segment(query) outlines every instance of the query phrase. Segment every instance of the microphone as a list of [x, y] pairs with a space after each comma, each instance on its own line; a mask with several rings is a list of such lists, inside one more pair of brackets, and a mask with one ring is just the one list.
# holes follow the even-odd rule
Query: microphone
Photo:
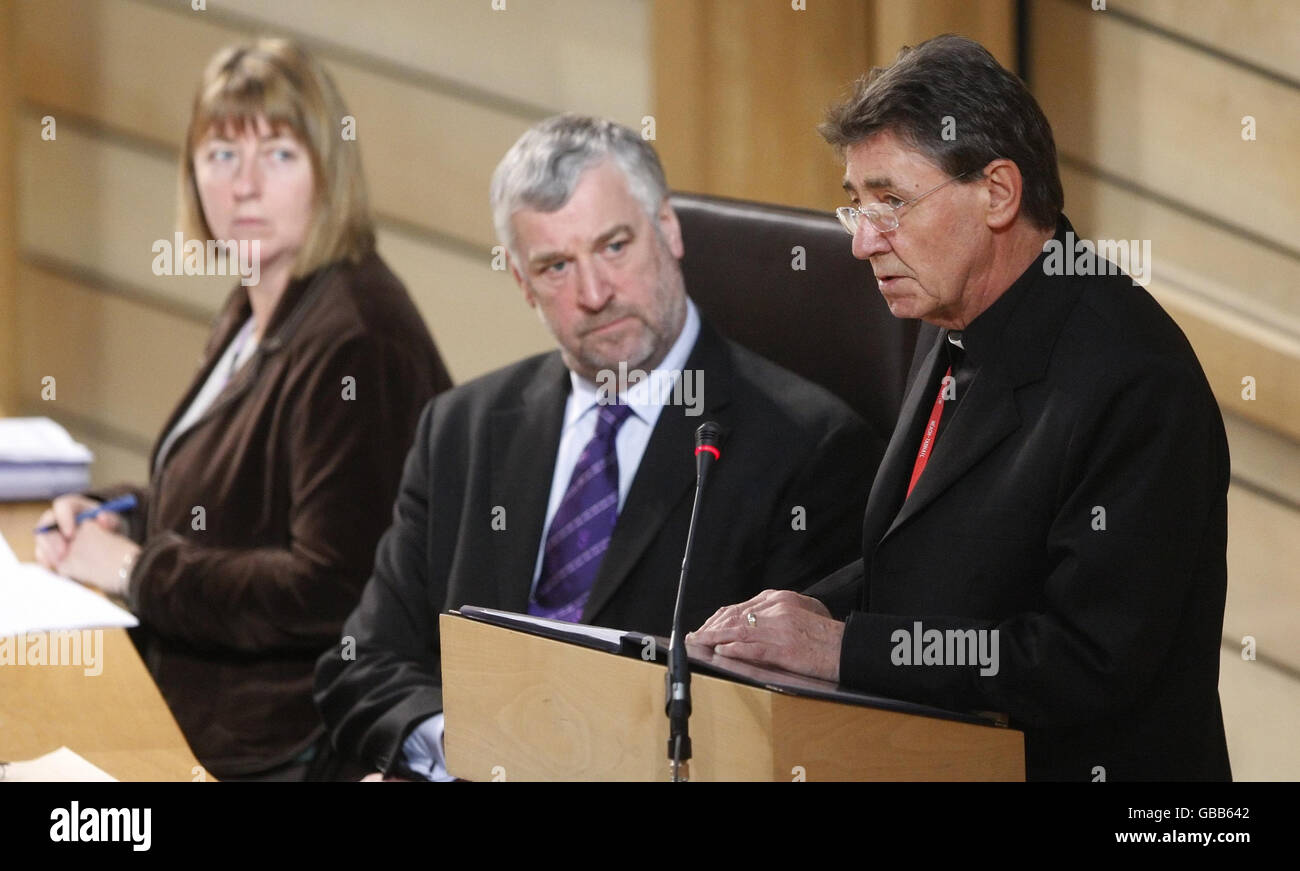
[[697, 428], [695, 453], [697, 469], [696, 489], [677, 593], [669, 645], [667, 671], [665, 676], [666, 692], [665, 711], [669, 721], [668, 755], [673, 782], [689, 782], [689, 761], [692, 755], [688, 724], [691, 711], [690, 688], [690, 675], [682, 625], [682, 617], [686, 580], [688, 575], [703, 490], [708, 473], [714, 463], [720, 460], [720, 444], [724, 435], [718, 424], [708, 420]]
[[696, 431], [696, 445], [695, 452], [697, 464], [697, 486], [702, 487], [703, 479], [712, 463], [720, 459], [720, 444], [722, 437], [722, 431], [718, 424], [710, 421], [701, 424]]

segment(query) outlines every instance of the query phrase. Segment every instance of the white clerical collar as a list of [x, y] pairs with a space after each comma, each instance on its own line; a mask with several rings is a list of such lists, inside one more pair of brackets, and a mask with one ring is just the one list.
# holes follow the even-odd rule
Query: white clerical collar
[[661, 408], [671, 400], [675, 382], [679, 378], [699, 336], [701, 321], [695, 304], [688, 297], [685, 321], [679, 335], [660, 364], [649, 373], [638, 373], [625, 367], [600, 373], [597, 382], [592, 382], [570, 371], [573, 401], [569, 403], [568, 412], [564, 425], [566, 429], [598, 404], [610, 404], [625, 379], [630, 382], [635, 380], [622, 396], [620, 401], [630, 406], [638, 417], [652, 426], [656, 422]]

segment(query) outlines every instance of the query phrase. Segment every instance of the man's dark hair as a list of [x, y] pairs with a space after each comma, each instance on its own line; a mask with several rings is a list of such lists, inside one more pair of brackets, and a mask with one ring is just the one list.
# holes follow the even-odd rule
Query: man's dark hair
[[952, 176], [973, 172], [959, 183], [971, 183], [979, 178], [973, 173], [999, 157], [1014, 161], [1023, 176], [1022, 210], [1038, 228], [1054, 229], [1064, 204], [1053, 134], [1044, 113], [1021, 79], [1002, 67], [982, 45], [968, 38], [947, 34], [927, 40], [914, 48], [904, 47], [889, 67], [876, 67], [855, 82], [851, 96], [829, 109], [818, 131], [842, 155], [848, 147], [887, 130]]

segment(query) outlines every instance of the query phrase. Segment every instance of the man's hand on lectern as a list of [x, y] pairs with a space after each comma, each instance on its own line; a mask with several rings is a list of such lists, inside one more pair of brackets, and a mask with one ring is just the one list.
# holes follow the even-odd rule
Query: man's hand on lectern
[[698, 629], [687, 635], [686, 642], [713, 648], [716, 654], [836, 682], [839, 678], [840, 647], [845, 624], [834, 619], [819, 600], [786, 590], [766, 590], [746, 602], [721, 608]]

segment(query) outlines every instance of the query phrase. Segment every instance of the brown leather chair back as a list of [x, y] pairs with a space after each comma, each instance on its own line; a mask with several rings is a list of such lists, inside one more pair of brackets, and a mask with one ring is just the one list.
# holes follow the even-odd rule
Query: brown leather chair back
[[686, 287], [705, 318], [727, 337], [835, 393], [864, 417], [878, 437], [880, 454], [894, 427], [915, 345], [919, 321], [893, 318], [876, 287], [870, 265], [851, 256], [850, 238], [831, 213], [697, 195], [678, 193], [670, 198], [681, 222], [685, 248], [682, 264]]

